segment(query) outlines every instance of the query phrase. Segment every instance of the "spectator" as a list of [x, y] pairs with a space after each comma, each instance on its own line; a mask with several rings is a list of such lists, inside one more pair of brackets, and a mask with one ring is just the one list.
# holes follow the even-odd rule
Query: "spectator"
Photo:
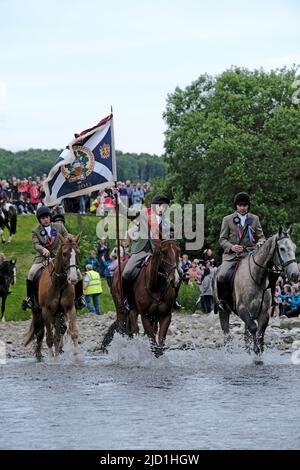
[[101, 280], [98, 272], [94, 271], [91, 264], [86, 264], [86, 274], [84, 278], [84, 290], [85, 298], [87, 306], [89, 312], [97, 315], [101, 314], [99, 301], [99, 297], [102, 292]]
[[115, 271], [118, 266], [118, 261], [117, 256], [112, 253], [109, 260], [105, 260], [104, 256], [102, 257], [102, 261], [105, 267], [105, 277], [110, 288], [111, 290], [112, 283], [112, 279]]
[[200, 289], [201, 290], [201, 294], [205, 311], [205, 313], [210, 313], [212, 310], [213, 292], [212, 283], [213, 277], [213, 273], [209, 268], [205, 268], [204, 271]]
[[99, 274], [100, 270], [100, 264], [98, 259], [96, 256], [96, 252], [93, 250], [92, 249], [89, 253], [89, 257], [87, 259], [85, 263], [87, 265], [91, 265], [93, 270], [98, 272]]

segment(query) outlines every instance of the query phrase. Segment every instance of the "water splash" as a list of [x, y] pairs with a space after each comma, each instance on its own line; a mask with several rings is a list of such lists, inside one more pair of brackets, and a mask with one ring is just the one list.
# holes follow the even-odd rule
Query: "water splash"
[[124, 368], [132, 367], [151, 368], [161, 368], [170, 363], [166, 355], [156, 358], [152, 352], [148, 337], [138, 336], [133, 338], [129, 338], [116, 333], [112, 342], [108, 348], [107, 365], [113, 365]]

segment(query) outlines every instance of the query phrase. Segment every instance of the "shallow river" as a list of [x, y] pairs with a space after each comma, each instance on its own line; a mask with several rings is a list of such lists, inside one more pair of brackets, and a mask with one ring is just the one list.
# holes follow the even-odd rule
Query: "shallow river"
[[0, 366], [0, 385], [1, 389], [0, 412], [0, 449], [9, 449], [194, 449], [300, 449], [300, 365], [292, 365], [290, 354], [272, 350], [266, 351], [263, 364], [258, 365], [243, 351], [236, 349], [229, 353], [221, 349], [185, 350], [168, 350], [163, 357], [156, 359], [150, 354], [147, 341], [142, 337], [133, 341], [115, 338], [108, 355], [87, 356], [82, 353], [75, 361], [67, 346], [66, 353], [58, 359], [37, 363], [32, 359], [10, 359]]

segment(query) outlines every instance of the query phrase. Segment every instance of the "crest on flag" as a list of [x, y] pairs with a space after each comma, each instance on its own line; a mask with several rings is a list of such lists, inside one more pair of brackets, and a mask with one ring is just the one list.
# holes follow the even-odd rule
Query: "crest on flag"
[[73, 148], [75, 158], [73, 162], [66, 165], [62, 165], [61, 170], [66, 179], [70, 183], [76, 181], [82, 181], [86, 179], [90, 175], [94, 168], [95, 163], [95, 159], [92, 151], [87, 147], [81, 146], [77, 146]]
[[113, 117], [112, 114], [101, 120], [96, 126], [83, 131], [79, 134], [75, 134], [75, 138], [60, 155], [53, 167], [50, 171], [44, 185], [46, 195], [45, 204], [49, 206], [58, 204], [66, 197], [71, 198], [86, 194], [96, 190], [104, 189], [113, 186], [114, 182], [117, 178], [116, 173], [116, 168], [113, 127]]

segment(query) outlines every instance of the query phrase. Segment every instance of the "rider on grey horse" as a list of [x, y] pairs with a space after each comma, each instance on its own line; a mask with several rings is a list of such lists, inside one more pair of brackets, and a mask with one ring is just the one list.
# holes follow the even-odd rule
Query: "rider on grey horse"
[[265, 238], [263, 232], [258, 216], [248, 212], [250, 208], [250, 198], [247, 192], [240, 192], [235, 195], [234, 202], [235, 212], [223, 218], [222, 226], [220, 233], [219, 242], [224, 251], [222, 259], [222, 263], [218, 270], [217, 275], [218, 298], [219, 302], [215, 304], [214, 312], [224, 311], [225, 307], [224, 302], [228, 293], [229, 288], [229, 284], [233, 269], [241, 259], [248, 255], [256, 246], [265, 242]]

